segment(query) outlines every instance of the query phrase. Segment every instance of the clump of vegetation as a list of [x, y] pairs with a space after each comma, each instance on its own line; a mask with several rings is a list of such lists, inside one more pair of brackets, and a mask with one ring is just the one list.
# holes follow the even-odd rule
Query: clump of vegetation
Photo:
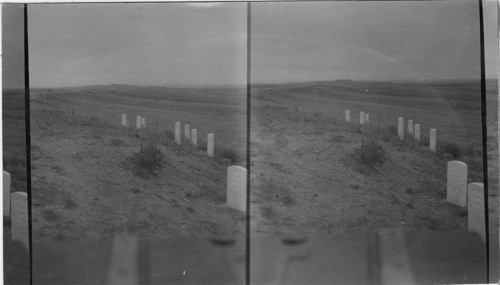
[[218, 161], [224, 162], [228, 162], [231, 164], [237, 164], [242, 161], [241, 155], [239, 154], [237, 150], [229, 146], [225, 145], [216, 145], [214, 149], [214, 153], [215, 157]]
[[359, 150], [359, 159], [361, 163], [371, 166], [382, 165], [388, 158], [387, 153], [383, 147], [378, 143], [378, 141], [370, 137], [366, 142], [363, 142]]
[[154, 174], [156, 170], [161, 169], [166, 163], [166, 157], [159, 148], [159, 142], [156, 133], [148, 139], [145, 143], [143, 142], [139, 151], [134, 154], [132, 160], [136, 167], [139, 172], [140, 176], [149, 176], [145, 173]]
[[439, 146], [438, 151], [443, 154], [451, 156], [454, 159], [473, 158], [477, 158], [475, 157], [481, 158], [482, 153], [474, 148], [472, 145], [467, 146], [461, 145], [458, 144], [454, 142], [445, 141], [443, 142], [439, 142]]
[[460, 147], [456, 144], [452, 142], [447, 142], [443, 144], [442, 144], [440, 149], [445, 153], [450, 155], [454, 158], [452, 159], [460, 159], [462, 156], [462, 151]]

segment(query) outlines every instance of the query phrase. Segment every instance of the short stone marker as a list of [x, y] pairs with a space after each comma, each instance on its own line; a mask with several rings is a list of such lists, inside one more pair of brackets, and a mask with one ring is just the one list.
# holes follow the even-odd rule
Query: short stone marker
[[179, 144], [181, 143], [181, 124], [180, 122], [176, 122], [175, 125], [175, 142]]
[[17, 240], [21, 242], [28, 250], [29, 248], [29, 231], [28, 210], [27, 193], [23, 192], [16, 192], [11, 194], [11, 220], [12, 240]]
[[468, 167], [466, 163], [459, 161], [450, 161], [447, 165], [447, 202], [460, 206], [467, 206], [467, 175]]
[[469, 231], [474, 231], [480, 234], [484, 241], [486, 239], [485, 214], [484, 193], [484, 187], [483, 183], [479, 183], [475, 182], [468, 185], [468, 227]]
[[3, 171], [3, 215], [5, 216], [9, 216], [10, 214], [11, 192], [10, 194], [11, 188], [11, 176], [9, 172]]
[[350, 122], [351, 121], [350, 118], [350, 110], [345, 110], [345, 118], [346, 122]]
[[398, 120], [398, 138], [401, 140], [405, 139], [404, 138], [404, 121], [403, 117], [399, 117]]
[[410, 135], [414, 135], [414, 129], [413, 120], [408, 120], [408, 132]]
[[136, 127], [137, 129], [141, 129], [142, 119], [141, 121], [141, 116], [137, 116], [136, 121]]
[[214, 156], [214, 145], [215, 141], [213, 132], [208, 134], [207, 143], [207, 154], [212, 157]]
[[360, 124], [363, 125], [364, 124], [365, 116], [363, 111], [361, 111], [360, 113], [360, 117], [359, 121], [360, 119]]
[[365, 113], [364, 120], [365, 123], [368, 124], [369, 124], [369, 113]]
[[121, 123], [123, 127], [127, 127], [127, 119], [126, 114], [122, 114], [122, 121]]
[[430, 144], [429, 142], [430, 149], [432, 152], [436, 152], [437, 150], [437, 133], [436, 129], [431, 129], [430, 132]]
[[415, 124], [414, 127], [414, 137], [416, 140], [420, 140], [420, 126], [419, 124]]
[[228, 168], [227, 187], [227, 193], [226, 206], [237, 210], [245, 212], [246, 210], [246, 202], [247, 198], [246, 193], [247, 170], [240, 166], [231, 166]]
[[143, 117], [141, 119], [141, 128], [146, 128], [146, 119], [147, 118]]
[[186, 140], [190, 140], [190, 128], [189, 124], [186, 124], [184, 128], [184, 135]]
[[197, 145], [197, 129], [192, 129], [191, 132], [191, 142], [193, 145]]

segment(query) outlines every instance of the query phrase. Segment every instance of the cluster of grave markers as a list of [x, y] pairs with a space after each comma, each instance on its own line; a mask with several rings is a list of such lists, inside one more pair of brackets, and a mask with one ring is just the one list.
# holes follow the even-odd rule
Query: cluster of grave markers
[[[467, 184], [467, 164], [459, 161], [449, 161], [447, 167], [447, 202], [463, 207], [467, 207], [468, 211], [468, 230], [478, 232], [483, 239], [486, 239], [485, 224], [485, 220], [484, 187], [483, 183], [474, 182]], [[408, 134], [414, 136], [415, 140], [420, 140], [420, 124], [414, 124], [412, 120], [408, 120]], [[437, 133], [436, 129], [430, 129], [429, 146], [432, 152], [437, 152]], [[398, 139], [404, 140], [404, 117], [398, 117]], [[361, 110], [359, 121], [361, 125], [369, 123], [369, 115]], [[350, 110], [345, 110], [345, 116], [346, 122], [350, 122]]]
[[483, 183], [474, 182], [472, 183], [468, 183], [467, 178], [468, 167], [466, 163], [459, 161], [450, 161], [447, 165], [447, 196], [446, 201], [453, 204], [464, 207], [467, 207], [468, 213], [468, 227], [469, 231], [475, 231], [486, 241], [485, 218], [484, 187]]
[[13, 241], [19, 241], [29, 250], [29, 230], [28, 207], [27, 192], [17, 192], [11, 193], [11, 177], [10, 173], [3, 171], [3, 216], [11, 216], [11, 236]]
[[[246, 168], [239, 166], [231, 166], [228, 168], [227, 183], [227, 193], [226, 206], [241, 211], [246, 211], [246, 178], [247, 172]], [[192, 145], [197, 145], [197, 129], [190, 129], [190, 125], [186, 124], [184, 127], [184, 139], [191, 142]], [[212, 132], [207, 135], [207, 153], [210, 157], [214, 157], [215, 136]], [[175, 141], [177, 144], [181, 144], [181, 122], [176, 122], [174, 131], [175, 137]], [[136, 125], [137, 130], [146, 128], [146, 117], [137, 116]], [[127, 118], [126, 114], [122, 114], [122, 126], [127, 128]]]
[[[420, 124], [414, 124], [412, 120], [408, 120], [408, 134], [412, 136], [417, 140], [420, 140]], [[431, 152], [437, 152], [437, 136], [436, 129], [430, 129], [429, 145]], [[399, 116], [398, 121], [398, 138], [403, 141], [404, 138], [404, 118]], [[360, 112], [359, 121], [360, 125], [370, 124], [369, 113], [366, 113], [363, 111]], [[350, 110], [345, 110], [345, 118], [346, 122], [350, 123], [351, 119]]]
[[[244, 212], [246, 211], [246, 203], [247, 199], [246, 192], [247, 189], [246, 184], [246, 178], [247, 172], [246, 168], [239, 166], [228, 166], [227, 186], [226, 206]], [[191, 142], [193, 145], [197, 145], [197, 129], [190, 129], [190, 124], [184, 124], [184, 139]], [[212, 133], [207, 134], [207, 154], [212, 157], [214, 156], [215, 135]], [[175, 143], [181, 144], [181, 122], [175, 122]]]
[[[146, 119], [145, 117], [137, 116], [136, 119], [136, 129], [146, 129]], [[122, 121], [121, 123], [124, 128], [128, 127], [128, 123], [126, 114], [122, 114]]]
[[[184, 128], [184, 139], [191, 142], [191, 144], [196, 145], [197, 145], [197, 129], [190, 129], [190, 125], [185, 123]], [[207, 135], [207, 153], [210, 157], [214, 157], [215, 136], [212, 132]], [[181, 144], [181, 125], [180, 121], [175, 123], [175, 128], [174, 132], [175, 136], [175, 141], [177, 144]]]

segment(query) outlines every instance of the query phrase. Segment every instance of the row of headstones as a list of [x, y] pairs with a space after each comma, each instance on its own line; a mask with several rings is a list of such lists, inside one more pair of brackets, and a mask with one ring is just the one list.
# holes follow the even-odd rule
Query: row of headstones
[[[412, 120], [408, 120], [408, 134], [412, 135], [416, 140], [420, 140], [420, 124], [414, 124]], [[431, 152], [436, 152], [437, 148], [437, 133], [436, 129], [430, 129], [429, 145]], [[398, 137], [401, 141], [404, 139], [404, 118], [399, 116], [398, 121]], [[360, 113], [359, 121], [361, 125], [369, 124], [369, 114], [362, 111]], [[350, 110], [345, 110], [345, 119], [347, 123], [351, 122]]]
[[[184, 135], [185, 139], [190, 140], [193, 145], [197, 145], [197, 129], [190, 129], [190, 125], [186, 124], [184, 130]], [[207, 140], [207, 152], [209, 156], [214, 157], [214, 149], [215, 137], [213, 133], [209, 133]], [[181, 123], [176, 121], [175, 126], [175, 142], [181, 145]], [[136, 129], [146, 129], [146, 117], [137, 116], [136, 121]], [[124, 128], [128, 126], [126, 114], [122, 114], [122, 125]]]
[[[184, 125], [184, 138], [189, 141], [191, 141], [191, 144], [196, 145], [197, 145], [197, 129], [191, 129], [190, 131], [190, 126], [191, 125], [188, 124]], [[207, 154], [212, 157], [214, 156], [215, 135], [213, 133], [209, 133], [207, 136]], [[181, 123], [176, 121], [175, 126], [175, 142], [179, 144], [181, 144]]]
[[[413, 120], [408, 120], [408, 134], [413, 135], [416, 140], [420, 140], [420, 124], [413, 124]], [[432, 152], [436, 152], [437, 150], [437, 130], [435, 129], [430, 129], [429, 143], [429, 147]], [[399, 116], [398, 121], [398, 137], [401, 141], [402, 140], [404, 139], [404, 118]]]
[[[456, 205], [468, 208], [468, 227], [469, 231], [476, 231], [486, 240], [485, 223], [485, 219], [484, 188], [483, 183], [476, 182], [467, 184], [467, 164], [459, 161], [450, 161], [447, 167], [447, 201]], [[413, 120], [408, 120], [408, 134], [413, 135], [416, 140], [420, 140], [420, 124], [413, 124]], [[437, 147], [437, 138], [436, 129], [430, 129], [430, 150], [436, 153]], [[400, 140], [404, 139], [404, 121], [403, 117], [398, 117], [398, 137]], [[360, 124], [369, 123], [369, 114], [360, 111]], [[350, 110], [345, 110], [346, 122], [350, 122]]]
[[[368, 124], [369, 124], [370, 119], [369, 114], [370, 113], [366, 113], [362, 111], [360, 113], [359, 121], [361, 125]], [[351, 122], [350, 110], [345, 110], [345, 117], [347, 123]]]
[[[136, 129], [145, 129], [146, 127], [146, 119], [145, 117], [137, 116], [136, 119]], [[128, 127], [127, 117], [126, 114], [122, 114], [122, 121], [121, 123], [124, 128]]]
[[10, 173], [3, 171], [3, 216], [11, 216], [11, 236], [13, 241], [15, 240], [19, 241], [29, 250], [29, 230], [28, 207], [28, 201], [26, 192], [17, 192], [11, 193], [11, 177]]
[[447, 165], [447, 202], [463, 207], [467, 207], [468, 211], [468, 227], [469, 231], [474, 231], [479, 233], [483, 239], [486, 239], [485, 220], [485, 216], [486, 212], [484, 200], [484, 187], [483, 183], [474, 182], [468, 184], [467, 178], [468, 176], [468, 168], [467, 164], [460, 161], [450, 161]]

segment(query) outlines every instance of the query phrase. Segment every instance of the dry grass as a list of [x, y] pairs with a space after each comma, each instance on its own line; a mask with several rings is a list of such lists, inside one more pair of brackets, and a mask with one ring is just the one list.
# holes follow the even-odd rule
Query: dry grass
[[372, 138], [368, 138], [367, 141], [363, 141], [361, 146], [358, 151], [358, 158], [359, 162], [372, 167], [384, 164], [388, 157], [387, 153], [382, 146], [376, 139]]
[[132, 161], [135, 166], [135, 174], [139, 176], [144, 178], [148, 178], [153, 175], [155, 175], [155, 171], [161, 169], [165, 165], [167, 161], [165, 156], [159, 148], [160, 142], [160, 136], [156, 128], [154, 133], [148, 134], [142, 138], [141, 146], [139, 151], [133, 154]]

